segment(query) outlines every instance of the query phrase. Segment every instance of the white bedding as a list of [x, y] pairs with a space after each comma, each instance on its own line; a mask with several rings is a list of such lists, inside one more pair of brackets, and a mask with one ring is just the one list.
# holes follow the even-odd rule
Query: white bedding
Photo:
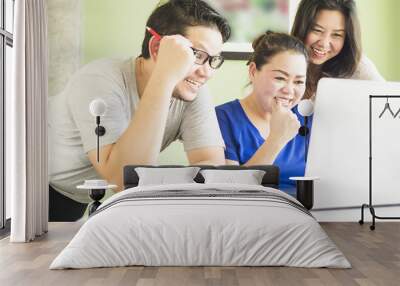
[[[86, 222], [68, 245], [51, 264], [50, 269], [104, 267], [135, 265], [158, 266], [218, 265], [223, 266], [283, 266], [349, 268], [350, 264], [341, 252], [329, 238], [314, 218], [305, 210], [293, 204], [299, 204], [295, 199], [275, 189], [251, 185], [213, 184], [181, 184], [177, 185], [151, 186], [135, 187], [114, 195], [103, 203], [95, 214]], [[174, 195], [170, 197], [164, 195], [171, 191]], [[253, 195], [253, 191], [262, 191]]]

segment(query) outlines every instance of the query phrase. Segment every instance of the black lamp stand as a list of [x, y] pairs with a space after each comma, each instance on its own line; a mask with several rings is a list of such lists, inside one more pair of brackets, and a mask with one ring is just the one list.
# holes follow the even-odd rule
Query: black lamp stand
[[[291, 177], [290, 179], [296, 181], [296, 197], [298, 201], [302, 203], [307, 210], [311, 210], [313, 206], [314, 202], [314, 182], [315, 178], [307, 177]], [[305, 163], [307, 163], [308, 144], [307, 140], [307, 136], [309, 136], [310, 132], [308, 125], [308, 116], [304, 116], [304, 125], [302, 125], [298, 131], [300, 135], [304, 137], [305, 143]]]
[[89, 210], [89, 216], [91, 216], [97, 209], [101, 204], [100, 200], [104, 197], [106, 190], [107, 189], [91, 189], [89, 190], [89, 194], [90, 198], [94, 201], [89, 205], [88, 212]]
[[95, 134], [97, 135], [97, 162], [99, 162], [99, 137], [104, 135], [106, 131], [104, 127], [100, 125], [100, 116], [96, 116], [96, 124], [97, 126], [95, 130]]

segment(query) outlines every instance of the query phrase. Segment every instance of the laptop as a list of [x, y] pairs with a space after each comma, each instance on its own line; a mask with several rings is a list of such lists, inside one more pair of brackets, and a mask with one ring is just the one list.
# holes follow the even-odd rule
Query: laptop
[[[314, 115], [305, 174], [307, 176], [317, 176], [321, 179], [314, 182], [314, 209], [324, 209], [350, 207], [359, 207], [364, 203], [368, 203], [369, 197], [369, 105], [369, 95], [379, 95], [383, 96], [400, 95], [400, 82], [379, 82], [343, 79], [321, 79], [318, 86], [315, 104]], [[400, 204], [400, 111], [395, 119], [388, 110], [379, 118], [387, 102], [395, 114], [400, 108], [400, 98], [392, 98], [380, 97], [372, 99], [371, 135], [372, 151], [372, 191], [374, 204]]]

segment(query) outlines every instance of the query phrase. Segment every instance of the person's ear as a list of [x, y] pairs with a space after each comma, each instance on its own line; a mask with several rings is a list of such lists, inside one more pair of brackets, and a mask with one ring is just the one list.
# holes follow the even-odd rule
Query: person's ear
[[148, 50], [149, 48], [149, 54], [151, 58], [155, 61], [157, 60], [158, 51], [160, 46], [160, 41], [156, 40], [155, 37], [151, 37], [149, 41]]
[[252, 61], [249, 65], [249, 78], [252, 83], [253, 83], [255, 76], [256, 71], [257, 73], [257, 68], [255, 63], [253, 62]]

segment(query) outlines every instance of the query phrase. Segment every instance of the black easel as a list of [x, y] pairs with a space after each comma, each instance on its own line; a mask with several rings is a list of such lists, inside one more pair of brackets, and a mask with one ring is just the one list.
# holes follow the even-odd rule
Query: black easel
[[[361, 207], [361, 220], [359, 220], [359, 224], [363, 225], [364, 221], [364, 209], [365, 207], [369, 208], [370, 212], [372, 216], [372, 224], [370, 227], [371, 230], [375, 230], [375, 219], [385, 219], [387, 220], [400, 219], [400, 217], [384, 217], [376, 215], [375, 212], [374, 206], [372, 202], [372, 102], [373, 98], [400, 98], [400, 95], [370, 95], [369, 98], [369, 204], [363, 204]], [[398, 113], [397, 111], [396, 116]]]

